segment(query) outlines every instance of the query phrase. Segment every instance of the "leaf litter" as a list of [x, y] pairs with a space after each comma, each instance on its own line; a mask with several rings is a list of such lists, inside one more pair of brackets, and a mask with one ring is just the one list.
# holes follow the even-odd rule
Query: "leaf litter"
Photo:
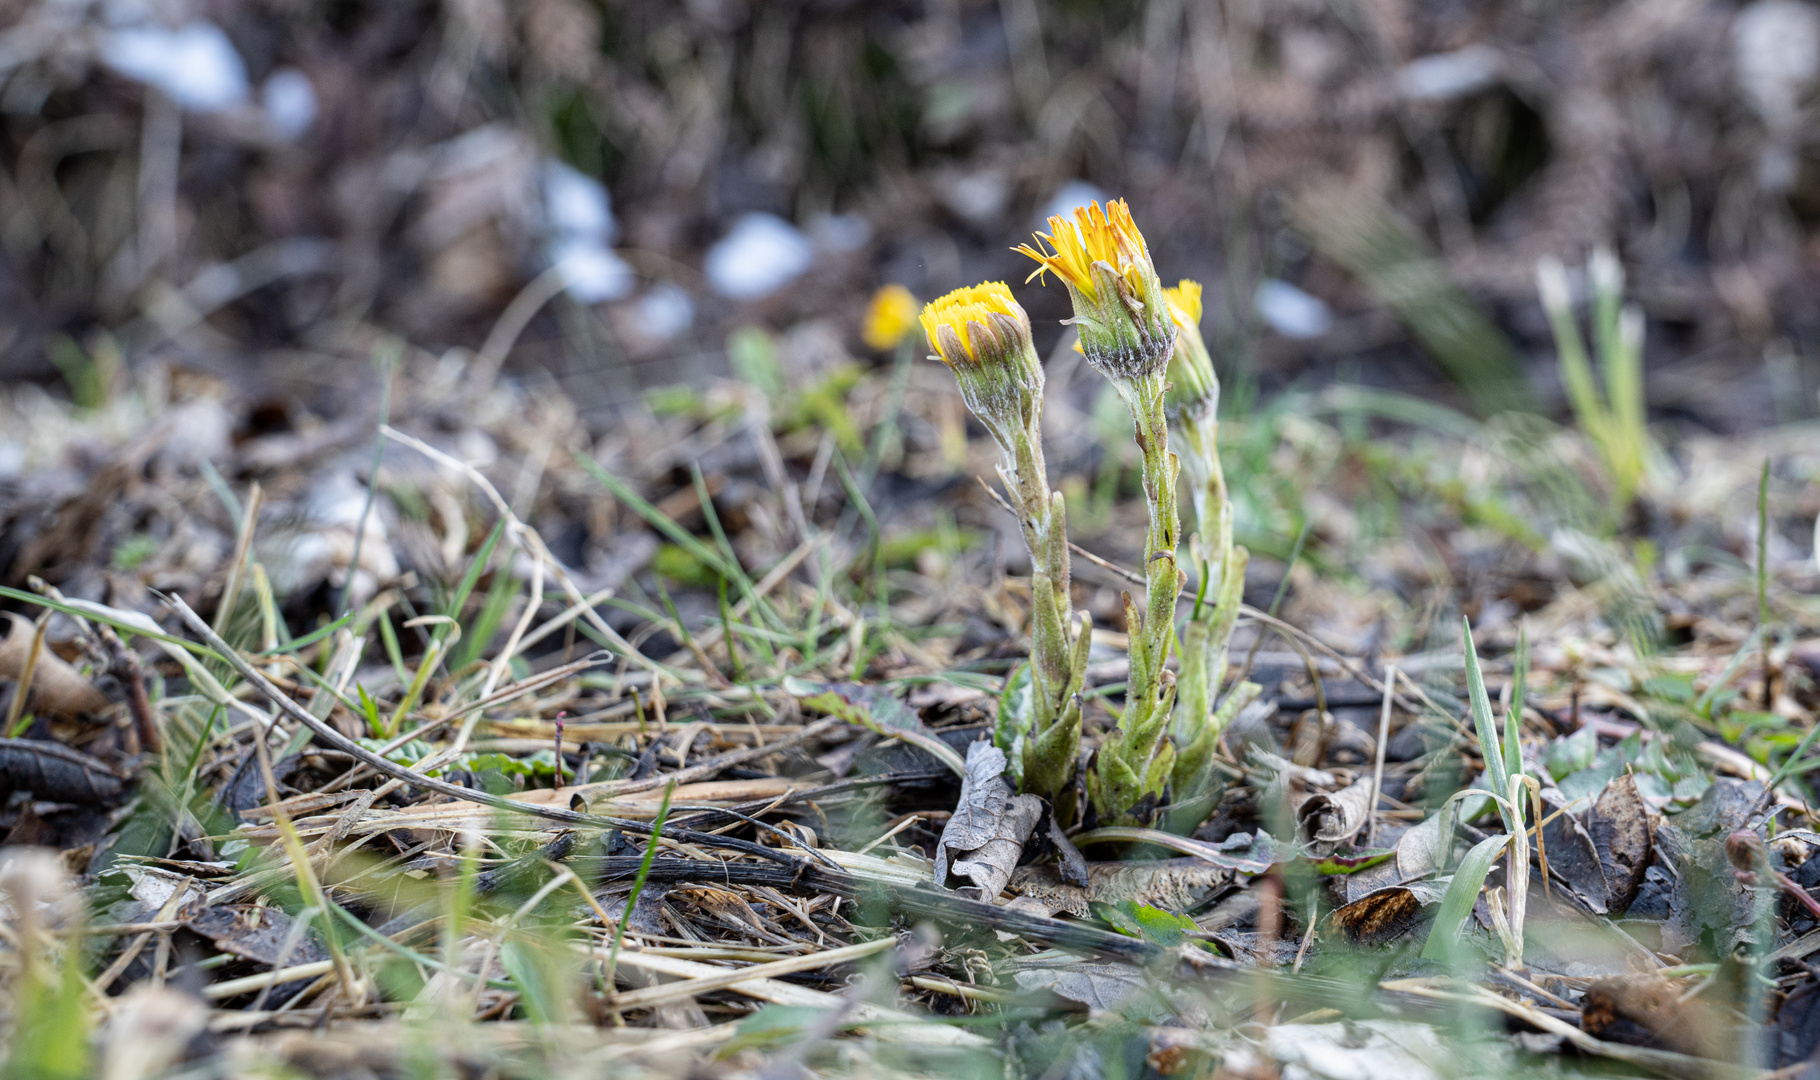
[[[513, 514], [494, 554], [473, 526], [465, 594], [384, 578], [320, 634], [288, 629], [297, 612], [263, 589], [238, 599], [220, 633], [174, 595], [144, 592], [140, 608], [69, 598], [46, 583], [7, 594], [75, 647], [69, 669], [108, 700], [98, 709], [46, 717], [0, 747], [20, 829], [71, 853], [56, 888], [87, 897], [110, 993], [180, 977], [203, 991], [211, 1030], [282, 1057], [287, 1026], [422, 1023], [418, 1002], [460, 1000], [476, 1022], [549, 1024], [601, 1017], [589, 1053], [653, 1065], [669, 1054], [796, 1054], [827, 1069], [834, 1042], [903, 1066], [958, 1052], [1036, 1062], [1015, 1033], [1045, 1017], [1118, 1017], [1099, 1033], [1069, 1027], [1070, 1044], [1104, 1055], [1131, 1044], [1174, 1069], [1262, 1060], [1315, 1072], [1402, 1060], [1386, 1038], [1415, 1039], [1423, 1069], [1451, 1070], [1435, 1009], [1462, 1001], [1499, 1054], [1600, 1053], [1675, 1076], [1767, 1046], [1785, 1064], [1812, 1043], [1800, 1010], [1813, 991], [1800, 941], [1814, 915], [1765, 881], [1802, 882], [1815, 862], [1795, 744], [1814, 689], [1795, 660], [1771, 672], [1784, 713], [1764, 712], [1747, 634], [1644, 655], [1609, 636], [1597, 606], [1538, 646], [1509, 729], [1510, 665], [1482, 659], [1477, 683], [1457, 678], [1471, 666], [1404, 655], [1391, 688], [1384, 771], [1374, 778], [1375, 720], [1324, 718], [1358, 734], [1315, 739], [1291, 701], [1316, 685], [1331, 702], [1384, 668], [1337, 655], [1290, 622], [1293, 652], [1256, 651], [1275, 715], [1254, 713], [1209, 820], [1191, 836], [1102, 827], [1046, 843], [1047, 807], [1010, 786], [985, 707], [1000, 676], [915, 628], [944, 618], [911, 591], [881, 610], [864, 579], [831, 589], [810, 554], [794, 576], [728, 582], [745, 606], [682, 615], [688, 582], [648, 577], [655, 607], [577, 605], [535, 535]], [[1507, 827], [1486, 764], [1538, 778], [1526, 915], [1512, 905]], [[162, 739], [157, 754], [134, 753], [131, 707], [106, 655], [81, 651], [104, 625], [138, 651]], [[706, 561], [743, 576], [710, 527], [706, 501], [631, 509], [616, 529], [668, 531], [694, 505]], [[450, 639], [489, 634], [461, 668], [438, 660], [437, 626], [392, 609], [445, 610]], [[473, 473], [422, 474], [481, 513], [498, 505]], [[1768, 839], [1765, 873], [1740, 872], [1726, 842], [1742, 828]], [[241, 575], [269, 581], [255, 527]], [[1511, 967], [1500, 932], [1532, 939], [1522, 967]], [[554, 653], [511, 652], [534, 632], [547, 645], [578, 638]], [[80, 806], [112, 808], [107, 822], [79, 826]], [[490, 1061], [505, 1045], [483, 1039], [462, 1052]], [[993, 603], [1016, 611], [1015, 578]], [[617, 652], [660, 634], [671, 646]], [[121, 1021], [100, 1019], [103, 1046]], [[941, 944], [912, 950], [913, 931]]]

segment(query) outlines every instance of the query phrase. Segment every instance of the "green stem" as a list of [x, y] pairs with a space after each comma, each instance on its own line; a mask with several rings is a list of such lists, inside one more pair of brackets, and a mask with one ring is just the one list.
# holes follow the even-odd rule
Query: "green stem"
[[1090, 789], [1102, 823], [1142, 822], [1161, 798], [1174, 766], [1174, 747], [1163, 738], [1174, 702], [1175, 681], [1165, 668], [1175, 640], [1174, 612], [1184, 579], [1175, 562], [1180, 530], [1176, 488], [1179, 461], [1170, 451], [1164, 405], [1165, 379], [1161, 371], [1113, 381], [1133, 414], [1136, 440], [1143, 455], [1143, 482], [1149, 518], [1145, 551], [1146, 597], [1142, 610], [1126, 595], [1130, 666], [1125, 709], [1117, 729], [1102, 745]]
[[1031, 689], [1027, 727], [1021, 717], [1014, 726], [1023, 730], [1020, 761], [1024, 790], [1050, 799], [1062, 820], [1073, 820], [1073, 785], [1079, 753], [1080, 705], [1077, 698], [1084, 680], [1088, 636], [1083, 621], [1072, 612], [1065, 507], [1061, 494], [1050, 491], [1041, 445], [1040, 402], [1025, 424], [1014, 432], [1002, 476], [1016, 501], [1020, 526], [1032, 563], [1032, 636], [1029, 673]]

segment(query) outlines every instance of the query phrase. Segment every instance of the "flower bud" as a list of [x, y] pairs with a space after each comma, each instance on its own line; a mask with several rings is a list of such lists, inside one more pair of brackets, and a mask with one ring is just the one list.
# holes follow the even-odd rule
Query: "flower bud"
[[1177, 287], [1164, 290], [1166, 304], [1178, 332], [1168, 371], [1168, 380], [1171, 384], [1167, 404], [1171, 417], [1200, 420], [1217, 414], [1220, 388], [1210, 356], [1199, 329], [1202, 312], [1202, 287], [1200, 283], [1184, 278]]
[[1040, 409], [1044, 373], [1031, 341], [1030, 320], [1003, 282], [990, 282], [958, 289], [926, 305], [920, 321], [937, 356], [953, 370], [966, 403], [1008, 453], [1015, 447], [1015, 432], [1027, 430]]
[[1039, 265], [1032, 278], [1053, 270], [1068, 288], [1084, 354], [1092, 365], [1112, 379], [1128, 380], [1160, 372], [1168, 362], [1177, 332], [1146, 244], [1123, 200], [1114, 200], [1102, 211], [1097, 202], [1075, 210], [1073, 222], [1059, 215], [1049, 218], [1050, 233], [1036, 235], [1037, 246], [1025, 244], [1013, 249], [1034, 259]]

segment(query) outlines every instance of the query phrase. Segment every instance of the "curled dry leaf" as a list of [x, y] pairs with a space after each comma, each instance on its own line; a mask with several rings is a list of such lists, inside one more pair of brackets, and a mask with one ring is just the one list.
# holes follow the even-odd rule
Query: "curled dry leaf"
[[1130, 1011], [1135, 1004], [1140, 1011], [1159, 1019], [1170, 1011], [1142, 970], [1128, 965], [1099, 962], [1076, 962], [1063, 965], [1033, 965], [1014, 972], [1014, 979], [1019, 989], [1027, 992], [1047, 990], [1063, 999], [1087, 1006], [1090, 1010], [1103, 1011], [1119, 1008]]
[[1350, 840], [1364, 825], [1369, 815], [1372, 785], [1370, 779], [1363, 779], [1336, 793], [1318, 793], [1305, 800], [1296, 810], [1298, 840], [1310, 855], [1321, 858], [1331, 854], [1342, 844]]
[[224, 952], [274, 967], [284, 967], [323, 959], [328, 955], [317, 936], [312, 931], [295, 936], [295, 920], [283, 911], [270, 905], [241, 905], [204, 908], [181, 920], [184, 927], [208, 939]]
[[1651, 860], [1653, 847], [1653, 826], [1650, 812], [1638, 789], [1634, 776], [1626, 774], [1609, 781], [1589, 814], [1587, 826], [1609, 889], [1607, 903], [1611, 911], [1623, 911], [1636, 898]]
[[1440, 854], [1443, 842], [1441, 831], [1442, 815], [1434, 814], [1404, 833], [1397, 843], [1395, 860], [1397, 871], [1401, 879], [1406, 880], [1423, 877], [1434, 872], [1441, 861]]
[[1607, 879], [1597, 847], [1592, 837], [1577, 817], [1570, 813], [1561, 813], [1543, 827], [1542, 839], [1548, 855], [1550, 869], [1571, 887], [1592, 911], [1604, 915], [1609, 909], [1610, 884]]
[[[109, 704], [108, 699], [71, 665], [58, 656], [47, 645], [40, 648], [33, 674], [28, 707], [34, 712], [70, 716], [101, 711]], [[21, 679], [30, 660], [35, 629], [33, 623], [15, 613], [4, 612], [11, 628], [0, 644], [0, 676], [16, 680]]]
[[1330, 917], [1330, 922], [1349, 942], [1359, 945], [1379, 945], [1393, 943], [1408, 935], [1424, 921], [1423, 909], [1439, 902], [1445, 892], [1445, 884], [1431, 881], [1418, 881], [1383, 888], [1336, 909]]
[[[1004, 775], [1006, 760], [1003, 751], [983, 740], [969, 746], [959, 803], [944, 828], [937, 846], [935, 876], [937, 883], [991, 901], [1003, 891], [1043, 813], [1042, 799], [1032, 795], [1017, 795]], [[958, 884], [957, 878], [973, 883]]]

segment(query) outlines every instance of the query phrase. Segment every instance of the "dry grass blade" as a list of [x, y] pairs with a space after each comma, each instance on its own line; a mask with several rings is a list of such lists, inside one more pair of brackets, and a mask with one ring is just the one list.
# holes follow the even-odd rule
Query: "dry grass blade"
[[[894, 939], [887, 937], [875, 940], [740, 969], [726, 970], [716, 974], [689, 978], [659, 986], [619, 992], [605, 999], [604, 1006], [621, 1011], [643, 1008], [730, 987], [740, 983], [776, 978], [785, 975], [831, 967], [870, 956], [894, 947]], [[622, 952], [619, 959], [625, 963], [627, 954]]]

